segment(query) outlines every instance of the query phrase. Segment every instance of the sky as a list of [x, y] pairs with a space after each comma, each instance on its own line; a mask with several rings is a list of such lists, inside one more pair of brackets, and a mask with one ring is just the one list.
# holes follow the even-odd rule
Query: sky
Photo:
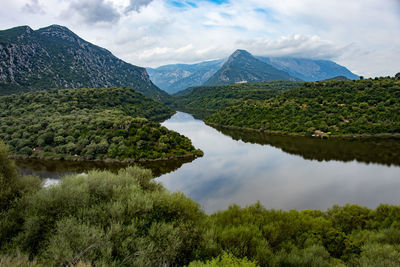
[[113, 54], [127, 62], [144, 67], [156, 67], [161, 65], [179, 63], [193, 63], [227, 57], [237, 49], [244, 49], [257, 56], [283, 56], [332, 60], [365, 77], [392, 76], [400, 71], [400, 0], [185, 0], [181, 1], [175, 0], [1, 0], [0, 25], [1, 30], [23, 25], [27, 25], [34, 29], [56, 24], [65, 26], [87, 41], [110, 50]]

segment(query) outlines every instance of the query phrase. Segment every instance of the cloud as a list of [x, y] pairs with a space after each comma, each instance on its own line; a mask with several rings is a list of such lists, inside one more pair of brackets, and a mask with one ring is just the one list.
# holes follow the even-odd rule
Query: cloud
[[39, 2], [39, 0], [31, 0], [31, 2], [24, 5], [22, 9], [25, 12], [35, 14], [40, 14], [44, 15], [45, 13]]
[[[155, 67], [166, 64], [177, 63], [192, 63], [201, 61], [228, 57], [235, 49], [243, 48], [256, 55], [270, 55], [330, 59], [363, 76], [386, 76], [398, 72], [400, 37], [400, 0], [349, 0], [326, 1], [302, 0], [115, 0], [3, 0], [0, 12], [0, 26], [4, 29], [21, 25], [29, 25], [34, 28], [44, 27], [55, 23], [66, 26], [88, 41], [108, 49], [118, 57], [135, 65]], [[33, 13], [44, 9], [46, 14]]]
[[134, 11], [138, 12], [142, 6], [143, 7], [144, 7], [150, 4], [153, 0], [130, 0], [129, 3], [130, 4], [126, 7], [125, 12], [129, 12]]
[[116, 9], [109, 3], [102, 0], [76, 0], [71, 2], [69, 8], [66, 13], [62, 14], [65, 16], [72, 16], [79, 15], [80, 19], [84, 21], [84, 22], [88, 24], [105, 23], [114, 23], [118, 21], [120, 17], [120, 15]]
[[343, 46], [339, 46], [330, 41], [321, 39], [319, 36], [313, 35], [314, 36], [296, 34], [294, 35], [284, 36], [274, 40], [262, 38], [252, 39], [246, 39], [238, 40], [236, 43], [238, 47], [246, 49], [256, 55], [265, 56], [284, 56], [308, 58], [319, 59], [329, 59], [336, 58], [342, 55], [351, 45]]

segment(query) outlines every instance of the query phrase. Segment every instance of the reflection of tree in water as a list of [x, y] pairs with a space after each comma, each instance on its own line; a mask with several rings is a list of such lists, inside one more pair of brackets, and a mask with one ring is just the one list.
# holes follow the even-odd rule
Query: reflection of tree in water
[[[67, 174], [78, 173], [86, 173], [91, 170], [95, 169], [100, 170], [107, 170], [116, 173], [121, 169], [134, 164], [130, 163], [107, 163], [103, 162], [65, 161], [56, 161], [33, 159], [27, 160], [15, 160], [21, 174], [25, 175], [34, 174], [44, 178], [50, 177], [55, 178], [61, 178]], [[184, 158], [146, 162], [137, 162], [136, 164], [152, 170], [154, 177], [158, 177], [162, 175], [173, 171], [181, 167], [185, 163], [192, 162], [195, 158]]]
[[245, 142], [270, 145], [290, 154], [299, 155], [306, 159], [322, 161], [327, 161], [334, 160], [346, 162], [356, 160], [360, 162], [384, 164], [389, 166], [392, 165], [400, 166], [400, 138], [371, 138], [349, 139], [329, 138], [331, 139], [321, 139], [309, 137], [297, 137], [291, 136], [269, 135], [261, 132], [230, 129], [215, 127], [220, 132], [231, 137], [235, 140], [241, 140]]

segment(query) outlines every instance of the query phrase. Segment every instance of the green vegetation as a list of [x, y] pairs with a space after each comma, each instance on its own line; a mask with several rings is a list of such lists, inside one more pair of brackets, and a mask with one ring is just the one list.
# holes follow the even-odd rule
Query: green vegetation
[[[400, 266], [400, 207], [382, 204], [373, 210], [358, 205], [334, 206], [326, 212], [313, 210], [294, 211], [267, 210], [258, 203], [243, 209], [234, 205], [223, 211], [210, 215], [204, 214], [198, 204], [179, 193], [171, 193], [153, 180], [150, 171], [135, 166], [120, 170], [118, 174], [98, 171], [90, 171], [87, 177], [77, 176], [66, 176], [59, 185], [48, 188], [39, 188], [34, 178], [29, 180], [16, 176], [11, 163], [7, 158], [4, 144], [0, 144], [0, 173], [3, 184], [11, 183], [8, 189], [0, 188], [2, 199], [6, 195], [7, 205], [1, 207], [0, 236], [0, 262], [8, 264], [58, 266], [63, 265], [98, 266], [239, 266]], [[21, 180], [25, 186], [31, 190], [20, 190]], [[6, 192], [20, 192], [17, 194], [10, 194]]]
[[207, 118], [206, 122], [212, 125], [246, 128], [282, 133], [292, 133], [304, 135], [316, 133], [320, 135], [362, 135], [395, 134], [400, 133], [400, 80], [388, 77], [384, 78], [367, 79], [354, 81], [329, 81], [305, 83], [301, 86], [291, 90], [283, 91], [273, 98], [262, 100], [241, 101], [239, 104], [219, 110]]
[[193, 155], [198, 155], [202, 152], [194, 149], [189, 139], [158, 124], [147, 119], [159, 121], [173, 115], [172, 110], [128, 88], [104, 88], [102, 89], [79, 89], [46, 91], [0, 97], [0, 138], [8, 144], [12, 153], [17, 156], [47, 158], [51, 159], [96, 160], [114, 159], [121, 160], [155, 159]]
[[245, 103], [250, 100], [266, 100], [275, 96], [281, 91], [294, 88], [302, 84], [301, 82], [279, 81], [267, 81], [265, 82], [254, 82], [242, 84], [233, 84], [222, 86], [206, 86], [189, 88], [176, 94], [173, 102], [171, 105], [172, 108], [188, 111], [200, 117], [206, 117], [218, 110], [231, 106], [239, 105], [241, 103]]

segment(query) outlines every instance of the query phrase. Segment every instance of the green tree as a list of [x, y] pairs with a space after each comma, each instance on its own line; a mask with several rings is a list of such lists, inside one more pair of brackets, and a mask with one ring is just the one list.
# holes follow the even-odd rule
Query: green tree
[[0, 212], [7, 209], [10, 205], [13, 200], [17, 197], [18, 193], [18, 175], [16, 167], [13, 161], [8, 159], [8, 149], [4, 142], [0, 140], [0, 199]]

